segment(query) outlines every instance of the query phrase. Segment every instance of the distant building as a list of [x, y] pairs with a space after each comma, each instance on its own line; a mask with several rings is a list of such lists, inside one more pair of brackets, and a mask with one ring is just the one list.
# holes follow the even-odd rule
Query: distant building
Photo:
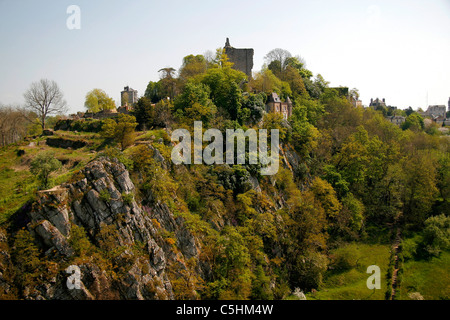
[[369, 107], [376, 109], [379, 107], [386, 107], [385, 99], [384, 97], [381, 101], [379, 98], [374, 99], [372, 97], [370, 101]]
[[138, 91], [131, 88], [129, 86], [125, 86], [123, 91], [121, 91], [121, 106], [130, 105], [132, 105], [137, 102], [138, 98]]
[[249, 80], [252, 76], [253, 60], [254, 50], [250, 48], [243, 49], [239, 49], [235, 48], [230, 45], [229, 38], [226, 38], [226, 43], [224, 49], [229, 61], [233, 63], [233, 69], [235, 69], [244, 72], [247, 76]]
[[282, 102], [277, 93], [273, 92], [269, 97], [266, 106], [266, 112], [275, 113], [280, 113], [282, 114], [284, 119], [288, 119], [292, 114], [292, 108], [293, 106], [291, 101], [289, 97], [287, 97], [286, 101]]
[[446, 116], [446, 106], [444, 105], [430, 105], [427, 110], [423, 113], [421, 114], [424, 116], [428, 116], [432, 118], [436, 118], [441, 117], [445, 118]]
[[395, 115], [393, 116], [389, 116], [385, 118], [390, 121], [390, 122], [395, 124], [399, 126], [403, 124], [405, 122], [406, 118], [402, 116]]

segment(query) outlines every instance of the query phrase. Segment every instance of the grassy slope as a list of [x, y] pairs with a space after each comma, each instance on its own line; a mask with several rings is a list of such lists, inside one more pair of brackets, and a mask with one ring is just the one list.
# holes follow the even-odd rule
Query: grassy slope
[[[388, 268], [390, 253], [390, 245], [379, 245], [359, 244], [349, 244], [345, 247], [355, 254], [355, 261], [358, 261], [352, 268], [345, 271], [338, 272], [330, 270], [325, 275], [322, 287], [316, 293], [307, 294], [307, 300], [351, 300], [355, 299], [370, 300], [383, 300], [387, 287], [386, 275]], [[367, 288], [366, 281], [371, 274], [366, 273], [367, 267], [371, 265], [378, 265], [381, 270], [381, 289], [371, 290]], [[338, 253], [342, 248], [331, 251], [331, 255]]]
[[403, 275], [399, 299], [406, 300], [410, 299], [408, 295], [414, 292], [419, 292], [425, 300], [431, 300], [450, 299], [450, 278], [448, 274], [450, 263], [450, 252], [443, 252], [439, 258], [433, 258], [429, 261], [425, 260], [409, 260], [403, 263]]
[[[81, 168], [96, 155], [90, 151], [98, 147], [101, 141], [96, 135], [89, 133], [71, 133], [59, 131], [55, 134], [71, 139], [84, 139], [89, 140], [93, 144], [77, 150], [72, 150], [50, 147], [44, 144], [45, 137], [40, 138], [7, 146], [0, 149], [0, 224], [4, 223], [10, 216], [29, 200], [33, 198], [38, 188], [38, 184], [35, 178], [29, 171], [29, 167], [32, 160], [38, 153], [49, 150], [55, 151], [56, 158], [67, 163], [60, 170], [53, 175], [54, 185], [59, 184], [67, 180], [73, 172]], [[26, 151], [24, 155], [18, 157], [17, 153], [18, 149]]]

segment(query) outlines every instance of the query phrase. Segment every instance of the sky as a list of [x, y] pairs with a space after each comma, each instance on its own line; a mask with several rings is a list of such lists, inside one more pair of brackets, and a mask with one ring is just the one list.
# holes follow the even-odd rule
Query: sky
[[[427, 105], [438, 104], [447, 105], [450, 95], [450, 0], [375, 0], [253, 1], [238, 0], [216, 1], [173, 1], [57, 0], [0, 0], [0, 104], [24, 105], [23, 94], [33, 82], [45, 78], [56, 81], [63, 92], [71, 113], [84, 110], [85, 94], [94, 88], [101, 88], [119, 104], [121, 92], [126, 85], [138, 90], [138, 95], [143, 95], [149, 81], [159, 81], [158, 69], [169, 67], [179, 69], [185, 56], [213, 51], [224, 46], [227, 37], [234, 48], [254, 48], [254, 72], [262, 69], [265, 55], [272, 49], [281, 48], [302, 57], [314, 75], [320, 74], [333, 86], [344, 86], [358, 89], [363, 105], [368, 105], [371, 98], [385, 98], [387, 104], [403, 109], [409, 107], [426, 109]], [[79, 29], [68, 29], [67, 21], [73, 21], [73, 11], [66, 11], [71, 4], [80, 8]]]

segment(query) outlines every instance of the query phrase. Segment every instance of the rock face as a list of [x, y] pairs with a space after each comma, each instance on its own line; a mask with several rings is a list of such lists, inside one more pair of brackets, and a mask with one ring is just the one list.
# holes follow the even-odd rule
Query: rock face
[[[186, 268], [184, 261], [199, 255], [199, 245], [180, 217], [176, 218], [166, 204], [156, 203], [149, 207], [137, 203], [135, 199], [135, 187], [124, 165], [114, 160], [100, 158], [90, 163], [75, 176], [74, 181], [50, 190], [40, 192], [38, 200], [29, 214], [30, 222], [28, 227], [48, 256], [55, 260], [74, 262], [80, 271], [81, 279], [80, 289], [69, 289], [66, 282], [69, 275], [61, 269], [55, 281], [39, 289], [40, 296], [24, 298], [55, 299], [173, 299], [174, 295], [168, 275], [169, 265], [178, 268]], [[73, 230], [74, 226], [83, 227], [91, 244], [110, 258], [109, 262], [115, 266], [114, 272], [108, 271], [91, 256], [79, 257], [74, 246]], [[175, 236], [178, 250], [174, 252], [162, 235], [162, 230]], [[104, 235], [113, 235], [108, 238]]]

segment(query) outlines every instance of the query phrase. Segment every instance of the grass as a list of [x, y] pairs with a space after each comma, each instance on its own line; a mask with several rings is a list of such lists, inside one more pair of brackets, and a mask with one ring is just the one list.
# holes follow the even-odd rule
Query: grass
[[[352, 254], [347, 258], [352, 262], [349, 267], [343, 270], [328, 270], [324, 277], [323, 283], [318, 291], [306, 294], [307, 300], [384, 300], [385, 294], [387, 287], [386, 275], [388, 268], [390, 253], [390, 245], [358, 244], [347, 244], [346, 246], [336, 249], [331, 252], [331, 256], [337, 256], [347, 252]], [[376, 265], [380, 267], [381, 271], [381, 289], [368, 289], [366, 283], [368, 278], [371, 274], [366, 273], [367, 267], [371, 265]]]
[[450, 299], [450, 278], [448, 275], [450, 263], [450, 252], [442, 252], [439, 258], [434, 257], [430, 260], [408, 260], [403, 263], [403, 275], [399, 299], [404, 300], [410, 300], [409, 294], [416, 292], [419, 292], [425, 300], [439, 300], [443, 299], [448, 300]]
[[[0, 149], [0, 224], [5, 223], [9, 217], [24, 205], [28, 201], [34, 198], [39, 185], [34, 176], [30, 173], [29, 168], [31, 161], [38, 153], [49, 150], [55, 151], [56, 158], [65, 164], [62, 168], [52, 175], [52, 185], [58, 185], [68, 180], [74, 172], [78, 170], [95, 157], [95, 154], [91, 152], [101, 142], [97, 135], [90, 133], [76, 133], [77, 138], [83, 138], [94, 143], [81, 149], [73, 150], [50, 147], [41, 142], [45, 141], [45, 137], [39, 137], [31, 141], [24, 141], [4, 147]], [[73, 134], [56, 131], [56, 135], [68, 138]], [[17, 152], [19, 149], [25, 151], [24, 155], [18, 157]]]

